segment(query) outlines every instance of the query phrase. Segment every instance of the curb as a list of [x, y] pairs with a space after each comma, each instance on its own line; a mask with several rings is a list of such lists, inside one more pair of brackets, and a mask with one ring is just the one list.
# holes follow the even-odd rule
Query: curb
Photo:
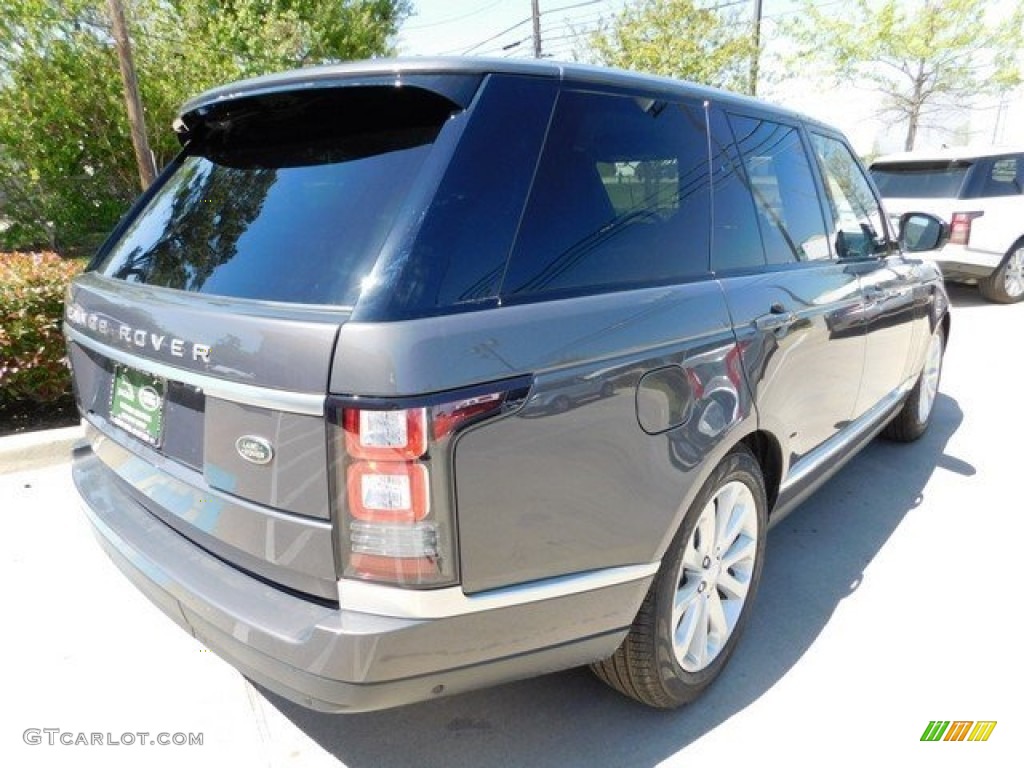
[[53, 465], [68, 460], [74, 443], [84, 438], [84, 428], [81, 424], [77, 426], [48, 430], [44, 430], [0, 437], [0, 474], [6, 474]]

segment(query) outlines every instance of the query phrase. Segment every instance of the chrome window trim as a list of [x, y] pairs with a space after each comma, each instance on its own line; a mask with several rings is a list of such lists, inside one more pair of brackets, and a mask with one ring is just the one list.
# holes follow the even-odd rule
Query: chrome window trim
[[342, 578], [338, 583], [339, 603], [342, 610], [407, 619], [437, 619], [466, 615], [483, 611], [505, 608], [562, 597], [653, 578], [660, 566], [660, 562], [622, 566], [569, 575], [467, 595], [458, 586], [434, 590], [412, 590]]
[[113, 361], [163, 378], [196, 387], [208, 396], [255, 407], [298, 414], [323, 417], [326, 394], [306, 393], [271, 389], [230, 381], [172, 366], [121, 350], [99, 341], [64, 323], [64, 333], [68, 339]]

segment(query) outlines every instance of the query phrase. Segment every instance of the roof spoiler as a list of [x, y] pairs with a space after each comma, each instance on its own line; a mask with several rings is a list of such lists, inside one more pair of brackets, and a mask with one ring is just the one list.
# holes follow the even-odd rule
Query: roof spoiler
[[343, 67], [320, 67], [289, 72], [242, 81], [209, 91], [187, 102], [173, 122], [173, 128], [183, 146], [203, 134], [208, 124], [248, 111], [249, 107], [279, 98], [287, 99], [292, 94], [299, 98], [303, 95], [321, 95], [328, 90], [364, 87], [414, 89], [442, 97], [451, 103], [453, 111], [465, 109], [470, 104], [483, 78], [483, 73], [461, 72], [396, 72], [350, 71]]

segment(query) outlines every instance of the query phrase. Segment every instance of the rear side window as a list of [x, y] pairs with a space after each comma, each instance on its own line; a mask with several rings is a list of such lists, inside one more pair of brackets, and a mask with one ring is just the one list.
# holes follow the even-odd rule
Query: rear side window
[[765, 257], [757, 211], [749, 181], [743, 169], [725, 113], [715, 108], [711, 114], [711, 145], [713, 200], [712, 265], [715, 272], [758, 268], [765, 266]]
[[595, 292], [682, 281], [709, 272], [708, 242], [710, 215], [710, 191], [703, 107], [629, 96], [564, 91], [559, 97], [502, 289], [502, 296], [526, 297], [557, 292]]
[[751, 186], [760, 223], [767, 261], [773, 264], [825, 259], [831, 256], [817, 189], [806, 151], [796, 128], [768, 120], [730, 114], [730, 120]]
[[207, 131], [196, 138], [179, 164], [97, 266], [102, 274], [119, 279], [192, 292], [242, 298], [318, 304], [353, 305], [441, 126], [455, 107], [441, 96], [417, 88], [361, 87], [247, 100], [210, 122]]
[[871, 167], [871, 174], [883, 198], [958, 198], [970, 168], [970, 162], [935, 161], [935, 162], [892, 163], [875, 164]]
[[981, 197], [995, 197], [1014, 196], [1024, 194], [1024, 157], [1006, 157], [992, 160], [990, 165], [986, 169], [980, 191], [976, 196]]

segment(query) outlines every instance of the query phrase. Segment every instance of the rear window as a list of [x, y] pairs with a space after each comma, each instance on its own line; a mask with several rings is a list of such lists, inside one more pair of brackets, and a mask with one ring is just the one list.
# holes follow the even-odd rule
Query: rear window
[[375, 86], [273, 96], [239, 102], [210, 117], [163, 184], [97, 265], [102, 274], [122, 280], [212, 295], [313, 304], [353, 305], [443, 123], [456, 107], [445, 98], [424, 90]]
[[955, 198], [959, 196], [970, 167], [970, 163], [959, 161], [955, 162], [941, 161], [939, 162], [897, 163], [875, 164], [871, 169], [872, 176], [883, 198]]

